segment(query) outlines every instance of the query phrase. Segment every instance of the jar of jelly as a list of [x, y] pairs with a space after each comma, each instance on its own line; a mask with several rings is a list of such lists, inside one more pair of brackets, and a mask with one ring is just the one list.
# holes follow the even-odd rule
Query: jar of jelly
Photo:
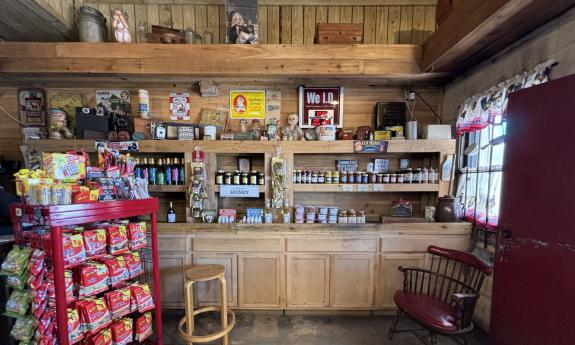
[[217, 170], [215, 180], [216, 185], [220, 185], [224, 184], [224, 177], [225, 173], [224, 170]]

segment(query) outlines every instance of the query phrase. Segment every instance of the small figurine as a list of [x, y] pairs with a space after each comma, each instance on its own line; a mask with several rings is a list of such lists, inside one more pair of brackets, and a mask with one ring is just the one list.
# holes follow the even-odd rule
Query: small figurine
[[73, 138], [73, 134], [67, 126], [68, 124], [68, 114], [63, 110], [54, 108], [50, 110], [48, 121], [48, 125], [49, 139], [63, 139], [61, 138], [71, 139]]
[[294, 141], [305, 140], [304, 134], [302, 129], [298, 126], [299, 118], [298, 114], [293, 113], [288, 116], [288, 125], [281, 128], [281, 133], [283, 141]]
[[115, 9], [113, 13], [113, 20], [112, 25], [114, 29], [114, 33], [116, 41], [120, 43], [131, 43], [132, 39], [129, 29], [128, 21], [127, 23], [128, 14], [123, 12], [121, 9]]

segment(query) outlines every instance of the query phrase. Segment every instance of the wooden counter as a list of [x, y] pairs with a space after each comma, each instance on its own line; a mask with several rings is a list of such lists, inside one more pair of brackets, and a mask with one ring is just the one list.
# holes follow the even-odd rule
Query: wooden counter
[[[342, 225], [304, 224], [262, 224], [258, 225], [236, 224], [159, 224], [159, 243], [162, 289], [162, 305], [167, 308], [183, 308], [184, 269], [194, 264], [222, 264], [226, 269], [226, 279], [228, 283], [228, 298], [230, 307], [240, 309], [281, 310], [388, 310], [394, 308], [393, 293], [402, 286], [402, 274], [396, 269], [400, 266], [412, 266], [425, 267], [428, 263], [427, 247], [432, 244], [464, 250], [468, 247], [471, 223], [399, 223]], [[197, 286], [196, 296], [197, 302], [203, 305], [216, 303], [218, 296], [217, 284], [204, 283]]]

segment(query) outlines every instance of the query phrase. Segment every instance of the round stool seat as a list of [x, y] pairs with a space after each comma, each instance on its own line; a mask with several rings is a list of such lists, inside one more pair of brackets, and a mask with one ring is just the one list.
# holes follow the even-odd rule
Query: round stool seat
[[224, 266], [215, 264], [207, 264], [203, 265], [199, 265], [195, 266], [185, 271], [185, 276], [187, 280], [199, 282], [200, 281], [207, 281], [212, 280], [224, 275], [225, 271]]

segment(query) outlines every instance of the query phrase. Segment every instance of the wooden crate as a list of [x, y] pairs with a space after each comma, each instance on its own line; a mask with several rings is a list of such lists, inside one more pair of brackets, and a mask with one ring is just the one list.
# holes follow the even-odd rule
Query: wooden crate
[[316, 43], [321, 44], [349, 44], [362, 43], [363, 39], [363, 24], [351, 24], [317, 23]]

